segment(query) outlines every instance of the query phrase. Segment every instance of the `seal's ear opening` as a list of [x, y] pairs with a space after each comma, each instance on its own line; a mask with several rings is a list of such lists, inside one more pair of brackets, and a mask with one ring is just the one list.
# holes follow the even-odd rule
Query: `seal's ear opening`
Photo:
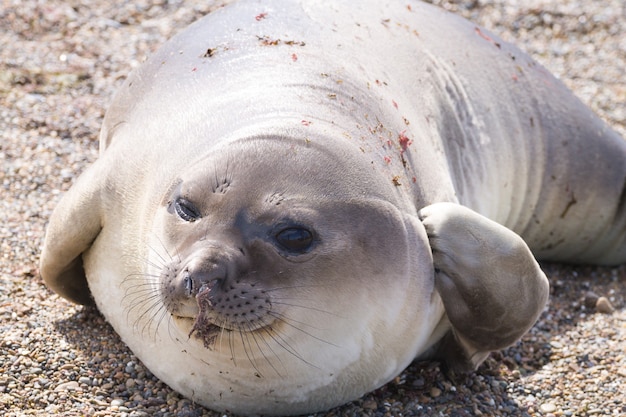
[[84, 173], [62, 199], [55, 209], [50, 219], [40, 260], [40, 274], [48, 287], [63, 297], [73, 302], [86, 305], [94, 305], [88, 286], [82, 260], [82, 253], [89, 248], [98, 235], [102, 227], [101, 206], [101, 197], [103, 178], [107, 178], [98, 168], [98, 162]]

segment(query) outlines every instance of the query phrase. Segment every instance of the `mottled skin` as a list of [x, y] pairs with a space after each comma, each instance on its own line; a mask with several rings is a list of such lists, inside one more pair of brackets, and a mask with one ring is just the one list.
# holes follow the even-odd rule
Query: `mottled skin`
[[168, 385], [207, 407], [241, 413], [294, 414], [326, 409], [350, 400], [389, 381], [417, 357], [440, 357], [456, 370], [474, 369], [492, 351], [506, 347], [520, 338], [536, 320], [547, 301], [548, 283], [534, 258], [603, 265], [626, 262], [626, 142], [589, 111], [566, 88], [529, 57], [486, 30], [435, 7], [416, 2], [286, 1], [242, 1], [205, 17], [174, 38], [128, 78], [107, 113], [101, 135], [101, 155], [60, 202], [51, 219], [41, 260], [41, 273], [47, 284], [62, 296], [79, 303], [95, 303], [136, 355]]

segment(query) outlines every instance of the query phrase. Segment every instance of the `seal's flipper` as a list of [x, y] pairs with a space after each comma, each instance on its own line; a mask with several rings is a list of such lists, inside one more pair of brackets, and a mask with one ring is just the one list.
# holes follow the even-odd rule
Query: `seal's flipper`
[[466, 371], [475, 369], [487, 356], [489, 352], [509, 346], [517, 340], [534, 324], [547, 302], [549, 290], [548, 281], [526, 244], [517, 234], [463, 206], [450, 203], [438, 203], [423, 208], [418, 214], [425, 227], [433, 253], [435, 272], [435, 284], [444, 304], [447, 316], [453, 328], [452, 332], [444, 337], [437, 348], [436, 355], [444, 359], [453, 370]]
[[83, 267], [82, 253], [89, 248], [98, 235], [102, 227], [101, 207], [100, 203], [102, 178], [98, 162], [84, 173], [62, 199], [52, 214], [47, 230], [40, 262], [40, 273], [47, 286], [63, 297], [76, 303], [88, 305], [93, 304]]

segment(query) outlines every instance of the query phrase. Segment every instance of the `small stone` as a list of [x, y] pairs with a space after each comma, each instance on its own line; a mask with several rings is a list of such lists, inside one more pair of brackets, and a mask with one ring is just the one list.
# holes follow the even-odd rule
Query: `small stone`
[[79, 387], [79, 383], [76, 381], [71, 381], [63, 383], [62, 383], [57, 386], [54, 390], [57, 391], [76, 391], [80, 389]]
[[415, 388], [420, 388], [424, 387], [425, 383], [425, 380], [422, 378], [418, 378], [414, 380], [412, 384]]
[[113, 399], [110, 404], [113, 407], [119, 407], [123, 405], [124, 403], [125, 402], [121, 399]]
[[585, 307], [589, 308], [590, 309], [595, 307], [599, 298], [599, 296], [595, 293], [591, 291], [590, 291], [585, 294], [583, 304], [584, 302]]
[[540, 405], [540, 411], [543, 413], [552, 413], [557, 410], [557, 408], [555, 404], [550, 402], [546, 403], [544, 403]]
[[376, 401], [372, 400], [366, 400], [362, 403], [362, 407], [363, 409], [372, 410], [376, 410], [378, 407], [378, 405]]
[[614, 308], [610, 302], [606, 297], [599, 297], [595, 305], [596, 310], [601, 313], [605, 314], [609, 314], [613, 313], [614, 309]]
[[81, 377], [78, 379], [78, 383], [80, 384], [91, 385], [91, 379], [88, 377]]
[[439, 388], [435, 387], [433, 387], [430, 389], [430, 393], [431, 397], [436, 398], [440, 396], [442, 392]]

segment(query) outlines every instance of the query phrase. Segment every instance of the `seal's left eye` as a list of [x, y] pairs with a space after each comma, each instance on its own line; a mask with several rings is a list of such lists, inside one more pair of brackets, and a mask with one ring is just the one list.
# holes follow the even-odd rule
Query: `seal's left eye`
[[174, 202], [176, 212], [180, 218], [188, 222], [193, 222], [197, 220], [201, 217], [200, 211], [190, 202], [183, 198], [179, 198]]
[[304, 253], [312, 246], [314, 240], [312, 232], [304, 228], [296, 227], [291, 227], [282, 230], [275, 235], [275, 239], [282, 247], [290, 252], [299, 254]]

